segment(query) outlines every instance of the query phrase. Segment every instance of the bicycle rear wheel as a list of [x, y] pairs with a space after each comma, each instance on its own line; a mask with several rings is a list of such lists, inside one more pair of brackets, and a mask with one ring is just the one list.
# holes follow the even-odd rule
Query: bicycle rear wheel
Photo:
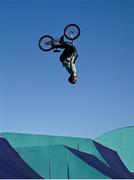
[[49, 35], [45, 35], [43, 36], [39, 39], [39, 40], [38, 44], [40, 49], [44, 51], [49, 51], [53, 49], [53, 43], [52, 45], [53, 37]]
[[64, 34], [66, 38], [70, 40], [74, 40], [78, 38], [80, 34], [80, 29], [78, 25], [74, 24], [70, 24], [66, 26], [64, 30]]

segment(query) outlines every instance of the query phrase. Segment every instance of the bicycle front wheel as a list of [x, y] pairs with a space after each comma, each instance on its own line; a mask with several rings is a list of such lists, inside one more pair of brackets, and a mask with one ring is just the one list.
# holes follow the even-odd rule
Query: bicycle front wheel
[[49, 51], [53, 49], [53, 43], [52, 45], [53, 37], [49, 35], [45, 35], [43, 36], [39, 39], [39, 40], [38, 44], [40, 49], [44, 51]]
[[78, 38], [80, 34], [80, 29], [78, 25], [74, 24], [70, 24], [66, 26], [64, 30], [64, 34], [66, 38], [70, 40], [74, 40]]

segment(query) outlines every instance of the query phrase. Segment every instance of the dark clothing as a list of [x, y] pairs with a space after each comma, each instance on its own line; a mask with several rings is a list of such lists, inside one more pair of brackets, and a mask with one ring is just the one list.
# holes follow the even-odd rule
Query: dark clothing
[[54, 43], [54, 48], [57, 48], [55, 49], [59, 48], [64, 49], [60, 57], [60, 60], [62, 64], [66, 69], [71, 76], [71, 77], [74, 76], [72, 77], [76, 76], [74, 77], [78, 76], [76, 75], [77, 73], [75, 65], [75, 60], [77, 59], [78, 55], [76, 48], [71, 43], [67, 42], [64, 41], [64, 36], [62, 36], [59, 41], [58, 44], [55, 45]]
[[64, 50], [61, 55], [60, 57], [60, 61], [62, 62], [69, 57], [73, 56], [72, 55], [75, 51], [76, 50], [75, 47], [67, 43], [63, 42], [62, 41], [61, 45], [55, 45], [55, 48], [59, 48], [64, 49]]
[[69, 57], [71, 57], [74, 52], [75, 52], [75, 48], [72, 46], [67, 44], [63, 47], [65, 48], [60, 57], [60, 61], [62, 62]]

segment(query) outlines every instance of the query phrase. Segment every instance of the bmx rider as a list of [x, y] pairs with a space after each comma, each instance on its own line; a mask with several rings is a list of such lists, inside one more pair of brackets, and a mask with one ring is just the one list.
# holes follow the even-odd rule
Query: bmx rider
[[77, 50], [76, 47], [75, 47], [71, 44], [70, 43], [66, 43], [64, 40], [64, 36], [61, 36], [60, 41], [59, 39], [59, 43], [58, 45], [54, 45], [54, 48], [59, 48], [64, 49], [61, 55], [60, 56], [60, 60], [63, 65], [66, 69], [70, 75], [70, 78], [69, 76], [68, 80], [71, 84], [75, 84], [77, 81], [77, 74], [76, 67], [75, 63], [76, 65], [76, 60], [78, 56]]

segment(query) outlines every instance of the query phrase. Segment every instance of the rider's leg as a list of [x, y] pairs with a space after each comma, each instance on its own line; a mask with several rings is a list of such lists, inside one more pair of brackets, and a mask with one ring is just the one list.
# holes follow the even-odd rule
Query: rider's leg
[[67, 44], [63, 47], [65, 48], [60, 57], [60, 61], [62, 62], [69, 57], [71, 57], [75, 50], [74, 47], [71, 46]]
[[62, 64], [67, 57], [66, 50], [64, 50], [60, 57], [60, 62], [61, 60]]

